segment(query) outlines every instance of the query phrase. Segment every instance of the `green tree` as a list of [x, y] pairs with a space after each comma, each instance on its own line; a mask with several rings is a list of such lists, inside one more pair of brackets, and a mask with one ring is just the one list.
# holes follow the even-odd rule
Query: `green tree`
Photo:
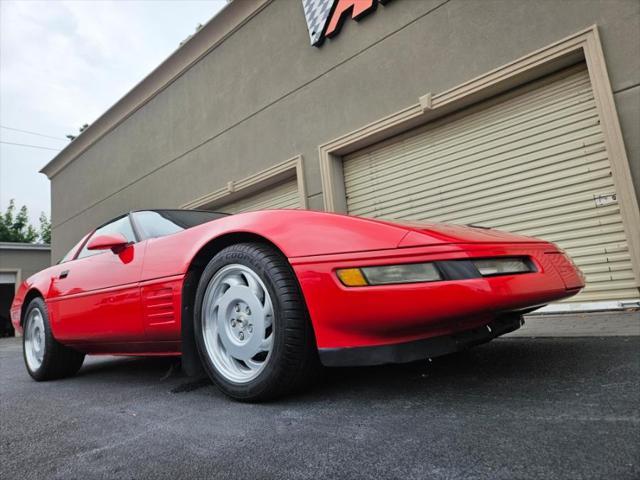
[[40, 240], [42, 243], [51, 244], [51, 222], [44, 212], [41, 212], [39, 219], [40, 224], [39, 233]]
[[15, 200], [11, 199], [5, 212], [0, 217], [0, 241], [7, 242], [15, 242], [34, 243], [39, 237], [38, 232], [29, 222], [27, 207], [23, 205], [16, 214]]

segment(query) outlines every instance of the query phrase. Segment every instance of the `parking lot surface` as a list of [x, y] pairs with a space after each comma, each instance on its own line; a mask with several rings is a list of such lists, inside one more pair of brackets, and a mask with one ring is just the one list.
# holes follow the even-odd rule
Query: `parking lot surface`
[[39, 384], [28, 378], [22, 363], [20, 339], [0, 339], [1, 479], [187, 478], [287, 478], [304, 479], [341, 478], [492, 479], [557, 478], [640, 479], [640, 337], [540, 338], [503, 338], [463, 353], [413, 365], [329, 370], [324, 381], [311, 391], [268, 404], [239, 404], [226, 398], [207, 382], [196, 382], [180, 374], [173, 359], [89, 357], [77, 378]]

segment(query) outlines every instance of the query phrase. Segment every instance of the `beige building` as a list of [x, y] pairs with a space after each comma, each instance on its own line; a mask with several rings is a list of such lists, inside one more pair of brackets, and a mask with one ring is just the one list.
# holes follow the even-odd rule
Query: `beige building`
[[14, 243], [0, 242], [0, 337], [11, 330], [9, 310], [14, 297], [15, 292], [22, 281], [37, 272], [51, 265], [51, 250], [49, 245], [40, 244]]
[[[391, 219], [429, 220], [487, 226], [552, 240], [567, 250], [586, 274], [588, 283], [584, 292], [554, 309], [608, 309], [634, 305], [640, 298], [640, 217], [638, 209], [640, 178], [640, 2], [633, 0], [569, 0], [561, 2], [518, 0], [397, 0], [376, 2], [354, 22], [346, 10], [331, 37], [313, 47], [310, 43], [331, 30], [331, 16], [314, 31], [305, 21], [316, 13], [301, 0], [245, 0], [232, 2], [42, 169], [52, 182], [53, 259], [57, 260], [88, 230], [111, 217], [131, 209], [177, 207], [213, 209], [232, 212], [263, 208], [309, 208]], [[313, 0], [314, 8], [326, 2]]]

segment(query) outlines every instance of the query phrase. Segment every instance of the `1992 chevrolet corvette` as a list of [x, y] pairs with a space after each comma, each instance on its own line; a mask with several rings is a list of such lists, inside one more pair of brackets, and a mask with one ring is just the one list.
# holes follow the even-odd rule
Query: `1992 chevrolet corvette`
[[38, 381], [75, 375], [87, 354], [180, 355], [187, 374], [204, 370], [224, 393], [239, 400], [266, 400], [304, 386], [319, 366], [348, 366], [408, 362], [454, 352], [492, 339], [522, 326], [522, 314], [577, 293], [584, 285], [584, 277], [568, 256], [553, 243], [484, 228], [435, 224], [400, 224], [328, 213], [292, 210], [272, 210], [231, 215], [195, 210], [148, 210], [131, 212], [102, 225], [83, 238], [60, 263], [31, 276], [20, 287], [11, 308], [12, 324], [23, 333], [24, 360], [29, 374]]

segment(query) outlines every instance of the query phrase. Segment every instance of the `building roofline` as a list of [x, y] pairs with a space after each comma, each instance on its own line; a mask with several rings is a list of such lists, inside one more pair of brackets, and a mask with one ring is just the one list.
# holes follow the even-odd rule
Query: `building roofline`
[[0, 250], [29, 250], [50, 251], [51, 249], [50, 245], [46, 244], [37, 244], [17, 242], [0, 242]]
[[243, 0], [229, 2], [216, 15], [157, 67], [96, 120], [39, 171], [51, 179], [99, 140], [110, 132], [172, 83], [202, 58], [233, 34], [265, 7], [273, 0]]

